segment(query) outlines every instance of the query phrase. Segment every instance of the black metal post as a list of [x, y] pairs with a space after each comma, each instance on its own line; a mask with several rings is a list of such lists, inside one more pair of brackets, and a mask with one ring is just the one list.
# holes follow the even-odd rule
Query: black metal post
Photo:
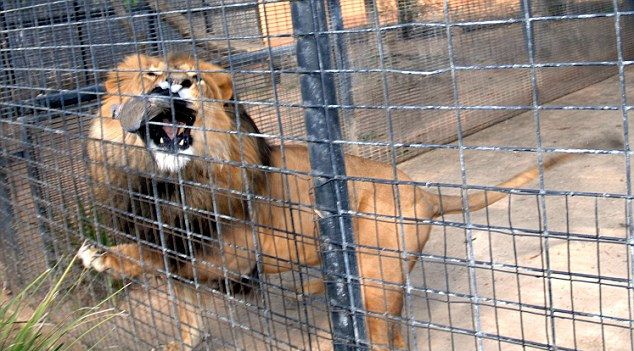
[[410, 26], [414, 19], [414, 8], [417, 2], [410, 0], [397, 0], [398, 18], [398, 23], [406, 25], [401, 28], [401, 37], [404, 39], [410, 39], [412, 36], [412, 27]]
[[328, 106], [336, 105], [336, 98], [333, 74], [324, 72], [332, 68], [328, 36], [323, 32], [327, 30], [326, 14], [322, 0], [293, 0], [292, 5], [292, 15], [294, 31], [297, 38], [297, 60], [301, 75], [300, 79], [302, 98], [305, 108], [305, 120], [307, 133], [309, 140], [308, 146], [315, 190], [316, 207], [319, 214], [320, 243], [323, 273], [330, 310], [334, 350], [357, 350], [366, 348], [367, 342], [364, 319], [361, 312], [362, 304], [351, 218], [347, 213], [348, 207], [348, 195], [345, 173], [344, 157], [341, 145], [326, 141], [340, 140], [339, 122], [336, 108]]

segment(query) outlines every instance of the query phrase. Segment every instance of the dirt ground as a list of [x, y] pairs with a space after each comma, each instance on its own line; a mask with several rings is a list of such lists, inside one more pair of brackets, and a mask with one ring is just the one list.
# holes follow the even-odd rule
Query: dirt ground
[[[34, 312], [35, 312], [33, 308], [39, 301], [25, 301], [18, 310], [14, 326], [7, 336], [7, 340], [11, 340], [21, 329], [25, 322], [29, 321]], [[0, 306], [3, 306], [10, 301], [11, 298], [15, 296], [14, 294], [19, 292], [14, 292], [9, 289], [6, 280], [3, 266], [0, 262]], [[73, 338], [66, 336], [60, 339], [60, 341], [68, 351], [79, 351], [86, 350], [84, 346], [73, 343]], [[44, 335], [51, 333], [57, 330], [55, 324], [51, 322], [47, 322], [41, 326], [40, 332]], [[34, 305], [29, 305], [30, 302]], [[7, 345], [5, 342], [3, 345]]]

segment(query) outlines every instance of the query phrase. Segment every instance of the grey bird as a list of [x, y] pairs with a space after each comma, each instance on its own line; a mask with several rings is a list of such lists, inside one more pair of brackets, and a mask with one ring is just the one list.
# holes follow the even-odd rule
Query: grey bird
[[119, 120], [124, 130], [131, 133], [137, 132], [143, 124], [164, 111], [170, 109], [171, 104], [169, 99], [161, 96], [136, 96], [130, 98], [127, 102], [117, 107], [113, 112], [113, 117]]

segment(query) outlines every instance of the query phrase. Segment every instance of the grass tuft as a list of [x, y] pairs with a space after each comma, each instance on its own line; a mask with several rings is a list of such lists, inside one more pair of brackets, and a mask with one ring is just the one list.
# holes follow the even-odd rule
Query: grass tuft
[[[0, 305], [0, 350], [7, 351], [69, 351], [77, 348], [85, 337], [100, 326], [123, 314], [111, 308], [104, 307], [121, 289], [116, 291], [94, 306], [79, 308], [71, 312], [61, 321], [52, 319], [50, 314], [61, 308], [72, 296], [72, 292], [79, 287], [86, 276], [86, 270], [68, 287], [71, 277], [71, 272], [75, 259], [74, 257], [58, 278], [55, 274], [60, 268], [56, 266], [45, 271], [26, 287], [5, 302]], [[45, 287], [47, 282], [51, 282], [50, 286], [39, 303], [26, 319], [21, 318], [29, 302]]]

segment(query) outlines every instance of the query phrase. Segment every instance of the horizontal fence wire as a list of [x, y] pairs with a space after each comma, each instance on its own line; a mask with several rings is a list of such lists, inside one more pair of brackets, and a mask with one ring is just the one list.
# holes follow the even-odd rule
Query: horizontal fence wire
[[[632, 215], [631, 139], [629, 125], [634, 89], [634, 2], [627, 0], [340, 0], [291, 2], [286, 0], [84, 0], [8, 1], [0, 2], [0, 273], [5, 290], [16, 294], [47, 269], [62, 266], [77, 256], [66, 300], [50, 313], [47, 323], [60, 324], [77, 308], [97, 305], [114, 292], [123, 289], [104, 305], [125, 313], [91, 330], [88, 324], [73, 332], [82, 348], [140, 350], [330, 350], [334, 349], [487, 350], [634, 350], [634, 239]], [[40, 291], [29, 298], [33, 307], [44, 294]]]

